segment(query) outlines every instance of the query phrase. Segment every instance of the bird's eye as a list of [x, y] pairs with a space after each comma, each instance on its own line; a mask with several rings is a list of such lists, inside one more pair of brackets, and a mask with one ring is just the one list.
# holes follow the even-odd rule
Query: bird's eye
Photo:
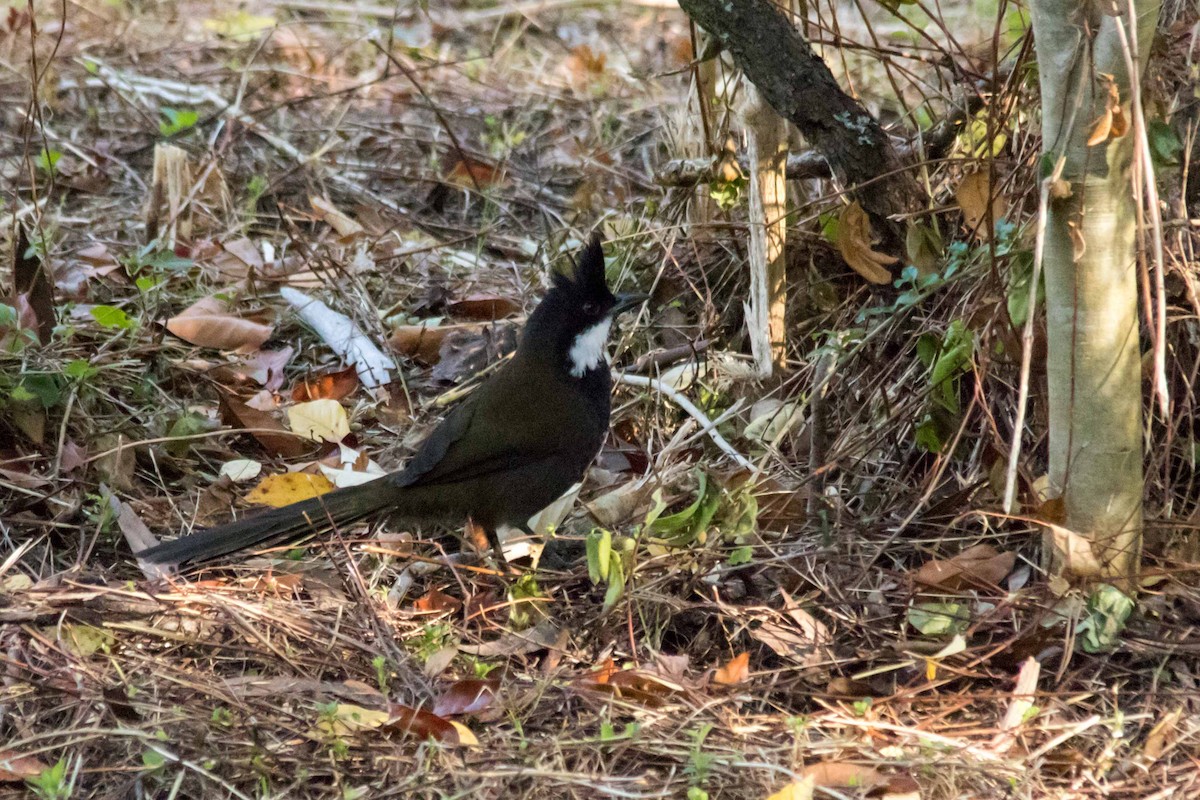
[[595, 302], [587, 302], [581, 307], [585, 315], [592, 316], [598, 314], [599, 310], [599, 305]]

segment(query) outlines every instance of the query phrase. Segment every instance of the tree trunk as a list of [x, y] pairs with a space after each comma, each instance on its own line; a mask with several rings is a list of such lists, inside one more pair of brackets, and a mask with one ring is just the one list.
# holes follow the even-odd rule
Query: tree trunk
[[[1130, 78], [1115, 17], [1100, 13], [1101, 3], [1083, 3], [1076, 0], [1034, 0], [1033, 19], [1043, 111], [1043, 148], [1048, 161], [1064, 158], [1062, 181], [1053, 188], [1047, 210], [1044, 258], [1046, 282], [1051, 489], [1063, 498], [1066, 528], [1088, 538], [1104, 575], [1129, 586], [1137, 566], [1141, 539], [1143, 480], [1141, 384], [1135, 241], [1136, 211], [1130, 173], [1134, 150], [1133, 135], [1115, 128], [1105, 141], [1089, 146], [1088, 139], [1102, 127], [1111, 94], [1106, 74], [1116, 86], [1124, 119], [1130, 119]], [[1136, 6], [1139, 73], [1146, 63], [1158, 13], [1156, 0], [1117, 0], [1125, 30], [1129, 32], [1129, 6]]]

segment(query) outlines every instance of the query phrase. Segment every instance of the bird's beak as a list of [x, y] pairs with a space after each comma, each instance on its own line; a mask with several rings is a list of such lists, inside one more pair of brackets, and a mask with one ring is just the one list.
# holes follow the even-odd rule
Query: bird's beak
[[632, 309], [640, 305], [650, 299], [649, 295], [641, 293], [623, 293], [615, 296], [616, 301], [611, 311], [614, 317], [624, 312]]

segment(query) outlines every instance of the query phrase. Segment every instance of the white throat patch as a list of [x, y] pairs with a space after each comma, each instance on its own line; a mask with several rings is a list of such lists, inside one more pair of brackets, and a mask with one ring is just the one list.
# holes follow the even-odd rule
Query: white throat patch
[[601, 321], [577, 334], [569, 350], [569, 358], [571, 366], [570, 373], [573, 377], [580, 378], [589, 371], [599, 366], [606, 356], [606, 346], [612, 318], [607, 317]]

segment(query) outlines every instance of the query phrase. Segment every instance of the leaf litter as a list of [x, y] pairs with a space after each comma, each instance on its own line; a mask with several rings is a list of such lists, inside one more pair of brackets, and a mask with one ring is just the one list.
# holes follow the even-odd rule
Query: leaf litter
[[[799, 366], [776, 383], [718, 379], [737, 366], [745, 269], [731, 228], [688, 220], [687, 197], [651, 186], [656, 147], [674, 152], [692, 56], [690, 29], [680, 11], [640, 2], [600, 9], [560, 3], [419, 9], [281, 3], [266, 17], [193, 2], [179, 15], [97, 3], [61, 28], [40, 6], [35, 36], [21, 8], [0, 32], [8, 63], [28, 64], [30, 40], [51, 63], [39, 90], [55, 112], [25, 170], [4, 173], [22, 193], [10, 199], [52, 269], [23, 248], [12, 317], [0, 319], [6, 415], [0, 445], [0, 653], [0, 796], [24, 796], [27, 781], [75, 780], [81, 798], [135, 791], [183, 796], [418, 797], [433, 784], [458, 795], [591, 796], [811, 796], [814, 787], [879, 796], [997, 796], [1015, 786], [1034, 796], [1071, 787], [1077, 796], [1163, 796], [1192, 779], [1196, 681], [1188, 629], [1126, 618], [1120, 596], [1092, 603], [1038, 573], [1016, 586], [1013, 571], [1037, 563], [1035, 536], [1021, 524], [992, 528], [960, 514], [991, 501], [980, 486], [996, 455], [979, 446], [943, 474], [908, 434], [930, 407], [907, 344], [958, 319], [1000, 321], [1007, 299], [988, 283], [948, 283], [924, 304], [864, 298], [862, 286], [907, 280], [859, 208], [846, 208], [838, 237], [795, 244], [811, 304], [800, 306]], [[251, 482], [331, 486], [322, 468], [370, 474], [369, 461], [398, 467], [448, 404], [512, 348], [518, 319], [545, 287], [545, 262], [571, 249], [557, 220], [606, 216], [612, 276], [656, 293], [683, 321], [634, 328], [614, 348], [618, 365], [647, 362], [704, 406], [763, 467], [755, 507], [744, 502], [722, 456], [665, 396], [620, 387], [611, 452], [637, 454], [585, 484], [530, 554], [540, 562], [534, 584], [507, 591], [441, 531], [384, 528], [368, 546], [295, 548], [181, 582], [140, 580], [129, 545], [229, 518], [230, 505], [298, 499]], [[1005, 165], [1036, 163], [1036, 134], [1014, 128], [994, 172], [932, 163], [929, 177], [969, 235], [1019, 249], [1021, 240], [983, 222], [1029, 212]], [[189, 232], [168, 248], [138, 238], [162, 121], [190, 159]], [[1014, 375], [996, 333], [959, 393], [979, 392], [993, 418], [1006, 418]], [[1195, 580], [1177, 569], [1155, 584], [1147, 607], [1168, 625], [1196, 608]], [[939, 220], [908, 247], [921, 282], [953, 256], [955, 241]], [[347, 12], [394, 26], [407, 81], [346, 23]], [[834, 353], [833, 418], [819, 431], [808, 401], [819, 353]], [[597, 522], [610, 529], [607, 572], [588, 576], [585, 539]], [[1096, 125], [1096, 141], [1121, 135], [1114, 112]], [[1057, 526], [1052, 537], [1068, 555], [1083, 550]], [[222, 420], [219, 430], [177, 424], [190, 416]], [[404, 579], [415, 600], [382, 601]], [[883, 334], [858, 338], [866, 309]], [[313, 401], [325, 412], [284, 424]], [[837, 215], [833, 190], [813, 208]], [[918, 508], [903, 537], [886, 533]]]

